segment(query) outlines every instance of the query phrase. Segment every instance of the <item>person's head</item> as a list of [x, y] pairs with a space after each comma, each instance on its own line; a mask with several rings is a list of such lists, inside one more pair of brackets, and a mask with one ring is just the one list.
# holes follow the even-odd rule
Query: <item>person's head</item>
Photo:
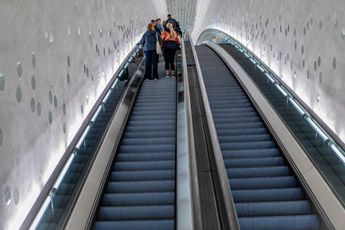
[[166, 22], [165, 19], [162, 23], [163, 27], [166, 23]]
[[156, 22], [153, 18], [151, 21], [151, 24], [155, 25], [156, 23]]
[[175, 38], [176, 37], [176, 33], [173, 27], [173, 23], [171, 22], [169, 22], [166, 26], [170, 31], [170, 37]]
[[168, 14], [168, 18], [171, 18], [171, 14]]
[[147, 31], [153, 31], [154, 29], [154, 25], [151, 23], [149, 23], [147, 29]]
[[157, 21], [160, 22], [161, 22], [161, 18], [158, 18]]

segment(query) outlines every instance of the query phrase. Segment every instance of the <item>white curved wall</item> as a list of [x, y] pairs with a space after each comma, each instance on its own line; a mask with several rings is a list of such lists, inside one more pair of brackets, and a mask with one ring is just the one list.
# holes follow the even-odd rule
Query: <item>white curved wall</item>
[[244, 1], [226, 0], [199, 0], [197, 7], [197, 15], [196, 22], [193, 32], [193, 39], [195, 43], [201, 32], [208, 28], [218, 29], [236, 38], [250, 49], [268, 65], [294, 90], [305, 103], [309, 105], [332, 130], [345, 142], [345, 95], [344, 91], [345, 85], [345, 4], [344, 0], [332, 0], [328, 1], [318, 0], [308, 0], [302, 1], [296, 0], [286, 1], [264, 0], [248, 0]]
[[[163, 17], [167, 14], [166, 3], [158, 0], [142, 0], [139, 5], [137, 0], [58, 0], [41, 0], [23, 1], [3, 0], [0, 4], [0, 120], [0, 229], [18, 229], [34, 202], [40, 191], [98, 97], [124, 58], [138, 41], [152, 18]], [[6, 205], [6, 198], [10, 197], [11, 201]]]

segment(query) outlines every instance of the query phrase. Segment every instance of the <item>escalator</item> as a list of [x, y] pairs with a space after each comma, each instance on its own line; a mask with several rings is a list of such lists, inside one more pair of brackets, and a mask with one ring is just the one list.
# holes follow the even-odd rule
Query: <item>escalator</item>
[[196, 48], [215, 125], [234, 202], [239, 223], [241, 229], [319, 229], [319, 220], [295, 176], [292, 170], [287, 163], [261, 118], [244, 91], [231, 72], [214, 51], [203, 45]]
[[176, 139], [176, 78], [169, 78], [156, 81], [143, 81], [141, 88], [133, 108], [123, 135], [110, 173], [95, 221], [94, 229], [148, 229], [152, 230], [157, 229], [175, 229], [175, 161], [176, 155], [175, 151]]

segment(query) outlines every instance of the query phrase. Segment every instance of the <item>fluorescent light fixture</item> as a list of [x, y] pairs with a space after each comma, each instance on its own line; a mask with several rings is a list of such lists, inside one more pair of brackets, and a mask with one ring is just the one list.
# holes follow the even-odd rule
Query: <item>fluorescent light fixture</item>
[[330, 146], [333, 151], [342, 162], [344, 165], [345, 163], [345, 157], [344, 155], [334, 143], [330, 144]]
[[130, 59], [129, 57], [128, 63], [132, 62], [133, 58], [132, 56]]
[[254, 64], [256, 64], [256, 62], [253, 58], [249, 58], [250, 61]]
[[112, 92], [112, 89], [110, 89], [106, 95], [102, 102], [103, 103], [105, 104], [110, 96]]
[[100, 105], [97, 110], [93, 117], [92, 116], [91, 122], [94, 123], [102, 109], [102, 105]]
[[113, 84], [111, 88], [114, 90], [116, 86], [119, 81], [118, 77]]
[[67, 171], [72, 163], [75, 157], [74, 151], [70, 156], [67, 162], [64, 167], [55, 183], [54, 182], [53, 188], [58, 189], [63, 179], [67, 172]]
[[127, 62], [124, 67], [124, 69], [127, 69], [129, 65], [129, 62]]
[[273, 83], [275, 82], [275, 81], [267, 71], [265, 74], [268, 79]]
[[311, 127], [315, 130], [322, 139], [324, 141], [328, 140], [328, 138], [324, 132], [319, 128], [317, 124], [315, 124], [313, 120], [312, 121], [310, 117], [309, 116], [306, 120]]
[[261, 72], [262, 72], [266, 71], [258, 64], [257, 65], [256, 64], [257, 68], [261, 70]]
[[275, 84], [276, 87], [285, 97], [288, 96], [288, 95], [284, 89], [283, 91], [283, 89], [279, 84]]
[[249, 55], [246, 53], [243, 54], [248, 58], [249, 58]]
[[293, 99], [294, 98], [289, 98], [290, 103], [291, 103], [298, 112], [299, 114], [303, 116], [305, 113], [303, 109], [302, 110], [301, 106], [298, 105]]
[[39, 224], [41, 219], [45, 212], [51, 201], [50, 195], [49, 197], [48, 195], [44, 202], [35, 218], [31, 225], [29, 229], [32, 230], [38, 229], [37, 228], [38, 224]]
[[90, 129], [90, 125], [88, 125], [81, 137], [78, 142], [76, 146], [77, 149], [80, 149], [80, 146], [83, 144], [84, 140], [88, 133]]

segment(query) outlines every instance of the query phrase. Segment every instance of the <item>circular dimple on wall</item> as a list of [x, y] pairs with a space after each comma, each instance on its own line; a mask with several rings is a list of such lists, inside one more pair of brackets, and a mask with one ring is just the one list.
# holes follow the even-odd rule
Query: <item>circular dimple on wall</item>
[[32, 89], [35, 90], [36, 86], [36, 82], [35, 77], [36, 76], [32, 75], [31, 82]]
[[67, 77], [67, 83], [70, 84], [70, 76], [68, 72]]
[[84, 109], [82, 104], [81, 106], [81, 114], [85, 113], [84, 112]]
[[48, 119], [50, 124], [52, 124], [52, 120], [53, 118], [52, 117], [52, 113], [53, 112], [49, 111]]
[[36, 56], [35, 52], [32, 52], [32, 65], [35, 69], [36, 65]]
[[345, 40], [345, 28], [342, 28], [341, 33], [342, 39]]
[[336, 69], [336, 58], [334, 56], [333, 61], [333, 68]]
[[20, 87], [17, 87], [16, 94], [16, 98], [18, 103], [20, 103], [22, 98], [22, 94], [21, 89]]
[[67, 62], [69, 68], [70, 66], [70, 56], [67, 56]]
[[7, 186], [5, 189], [4, 193], [4, 197], [5, 203], [7, 206], [10, 205], [11, 201], [11, 191], [9, 187]]
[[307, 73], [307, 79], [311, 78], [310, 77], [310, 72], [308, 68]]
[[302, 65], [304, 69], [305, 67], [305, 60], [303, 58]]
[[21, 62], [18, 62], [17, 65], [17, 74], [19, 78], [22, 76], [22, 66]]
[[295, 40], [295, 50], [297, 50], [297, 40]]
[[301, 49], [301, 53], [304, 54], [304, 46], [302, 45]]
[[19, 202], [19, 193], [18, 188], [15, 188], [13, 195], [14, 204], [17, 205]]
[[304, 35], [306, 35], [306, 27], [304, 27]]
[[35, 112], [35, 107], [36, 107], [34, 98], [32, 98], [31, 101], [31, 111], [34, 112]]
[[4, 75], [0, 73], [0, 91], [3, 91], [5, 87], [5, 80]]
[[321, 64], [321, 57], [319, 55], [318, 60], [318, 65], [320, 68]]
[[56, 109], [58, 104], [57, 100], [57, 96], [55, 94], [54, 99], [54, 105]]
[[37, 105], [37, 114], [40, 118], [41, 114], [41, 105], [39, 102]]
[[66, 106], [64, 102], [63, 107], [63, 114], [66, 115]]
[[320, 72], [319, 75], [319, 82], [322, 83], [322, 72]]
[[64, 121], [63, 126], [63, 132], [65, 135], [66, 131], [66, 123]]
[[49, 103], [52, 104], [53, 100], [53, 96], [51, 91], [49, 91]]
[[319, 28], [321, 31], [323, 24], [321, 19], [320, 18], [319, 24]]
[[3, 132], [1, 128], [0, 129], [0, 147], [3, 143]]
[[316, 72], [317, 68], [317, 63], [318, 62], [314, 61], [314, 69]]

